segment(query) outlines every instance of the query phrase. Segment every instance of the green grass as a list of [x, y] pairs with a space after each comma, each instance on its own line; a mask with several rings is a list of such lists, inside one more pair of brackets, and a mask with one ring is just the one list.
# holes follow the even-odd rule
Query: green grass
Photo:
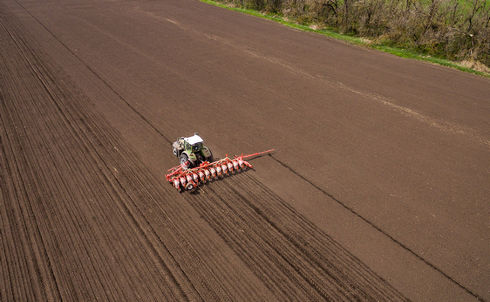
[[411, 50], [398, 48], [380, 44], [372, 44], [358, 37], [339, 33], [332, 30], [324, 29], [314, 29], [307, 25], [300, 24], [295, 22], [284, 19], [282, 16], [260, 12], [256, 10], [232, 6], [211, 0], [200, 0], [201, 2], [227, 9], [247, 14], [276, 22], [289, 27], [304, 31], [317, 33], [353, 44], [379, 50], [388, 53], [401, 57], [419, 60], [452, 68], [462, 71], [471, 73], [485, 77], [490, 78], [490, 73], [483, 72], [462, 66], [452, 61], [442, 58], [424, 55]]

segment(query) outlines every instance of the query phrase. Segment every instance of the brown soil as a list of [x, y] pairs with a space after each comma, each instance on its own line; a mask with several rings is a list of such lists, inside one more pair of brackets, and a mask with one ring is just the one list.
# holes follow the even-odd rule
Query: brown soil
[[[486, 79], [427, 64], [405, 60], [351, 46], [315, 35], [290, 30], [276, 24], [187, 0], [149, 1], [55, 1], [43, 3], [1, 0], [0, 11], [0, 301], [67, 300], [163, 301], [180, 300], [286, 301], [353, 300], [465, 300], [490, 298], [488, 220], [490, 124], [489, 83]], [[255, 152], [275, 147], [279, 152], [253, 161], [256, 169], [203, 186], [197, 194], [178, 194], [163, 178], [163, 171], [177, 163], [168, 145], [174, 137], [190, 134], [198, 130], [218, 157], [228, 153]]]

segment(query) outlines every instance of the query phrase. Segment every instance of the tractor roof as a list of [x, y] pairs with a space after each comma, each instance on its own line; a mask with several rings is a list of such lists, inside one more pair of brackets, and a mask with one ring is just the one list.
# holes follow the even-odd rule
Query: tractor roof
[[202, 143], [203, 141], [203, 140], [200, 136], [196, 135], [189, 137], [183, 139], [186, 141], [190, 144], [193, 145], [197, 143]]

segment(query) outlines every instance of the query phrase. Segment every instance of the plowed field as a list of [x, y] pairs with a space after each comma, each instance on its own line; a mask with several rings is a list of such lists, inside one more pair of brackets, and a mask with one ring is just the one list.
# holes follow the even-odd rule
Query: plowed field
[[[486, 79], [417, 62], [408, 61], [351, 46], [314, 35], [293, 31], [278, 25], [192, 1], [28, 1], [0, 0], [0, 301], [175, 301], [340, 301], [459, 300], [488, 299], [489, 269], [490, 123], [490, 84]], [[169, 147], [174, 138], [200, 131], [217, 157], [229, 153], [254, 152], [276, 146], [278, 153], [252, 161], [256, 168], [203, 186], [196, 194], [179, 193], [164, 181], [163, 173], [177, 162]], [[339, 56], [331, 62], [322, 60], [324, 56]]]

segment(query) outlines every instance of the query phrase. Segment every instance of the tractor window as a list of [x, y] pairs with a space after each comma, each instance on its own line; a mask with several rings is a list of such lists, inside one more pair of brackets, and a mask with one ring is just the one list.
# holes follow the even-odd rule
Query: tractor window
[[192, 148], [193, 152], [197, 152], [201, 150], [202, 144], [203, 143], [197, 143], [193, 145]]

